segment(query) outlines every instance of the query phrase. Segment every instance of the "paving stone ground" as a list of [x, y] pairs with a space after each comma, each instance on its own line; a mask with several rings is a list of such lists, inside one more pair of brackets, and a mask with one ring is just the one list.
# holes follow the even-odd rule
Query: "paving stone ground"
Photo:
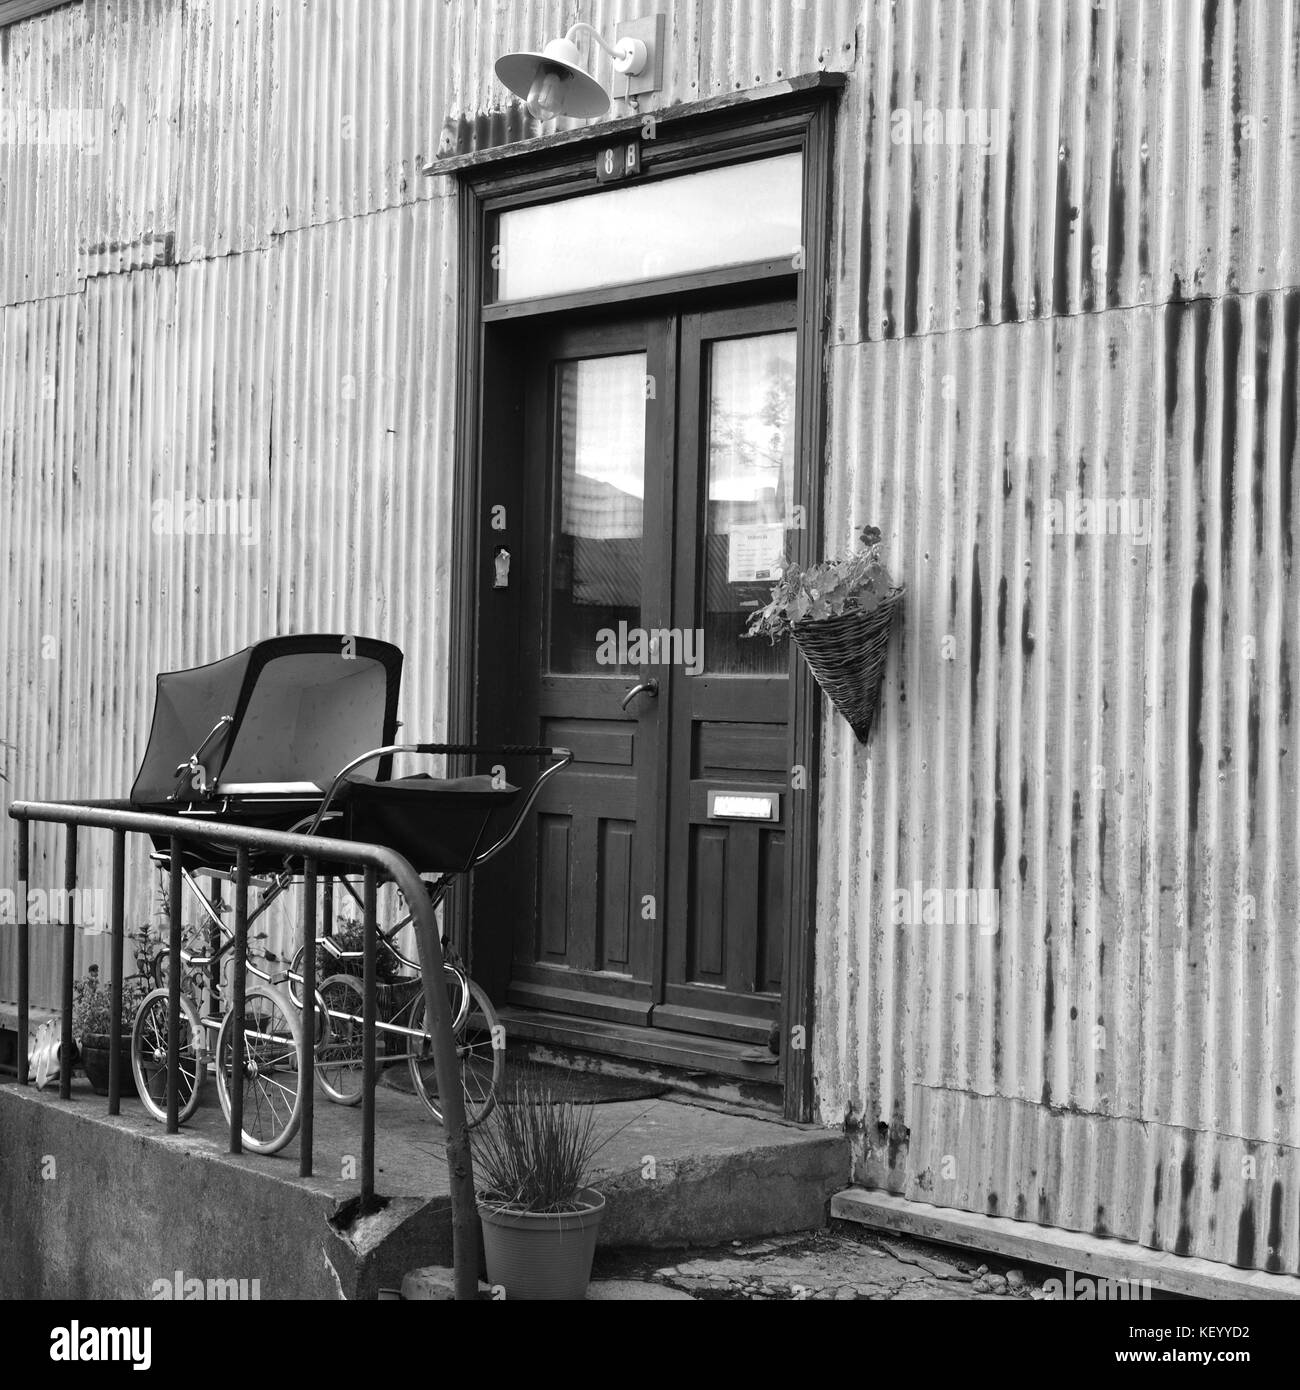
[[1016, 1266], [950, 1250], [905, 1237], [886, 1236], [839, 1223], [829, 1230], [741, 1243], [706, 1251], [651, 1252], [639, 1251], [598, 1252], [593, 1278], [596, 1288], [609, 1287], [592, 1295], [606, 1300], [654, 1297], [647, 1284], [703, 1300], [829, 1301], [1040, 1300], [1050, 1297], [1041, 1286], [1052, 1271]]

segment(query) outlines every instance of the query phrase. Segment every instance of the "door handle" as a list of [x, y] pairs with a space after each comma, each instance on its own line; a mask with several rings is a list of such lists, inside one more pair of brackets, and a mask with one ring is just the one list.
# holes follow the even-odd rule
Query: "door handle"
[[625, 710], [633, 699], [640, 694], [647, 694], [653, 697], [657, 697], [659, 690], [659, 681], [655, 678], [649, 678], [648, 680], [638, 683], [627, 692], [621, 701], [621, 708]]

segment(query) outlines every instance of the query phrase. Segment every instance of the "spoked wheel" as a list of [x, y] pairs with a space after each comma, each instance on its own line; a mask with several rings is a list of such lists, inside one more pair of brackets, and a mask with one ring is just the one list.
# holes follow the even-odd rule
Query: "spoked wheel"
[[[504, 1070], [504, 1034], [493, 1006], [478, 985], [449, 967], [443, 973], [454, 1017], [463, 1004], [466, 983], [469, 991], [469, 1009], [455, 1038], [467, 1121], [470, 1129], [479, 1124], [492, 1112]], [[443, 1109], [439, 1101], [431, 1038], [426, 1035], [422, 1038], [412, 1038], [409, 1065], [415, 1090], [436, 1119], [443, 1121]], [[409, 1027], [424, 1034], [425, 1002], [423, 992], [417, 995], [411, 1010]]]
[[356, 977], [348, 974], [337, 974], [326, 979], [319, 987], [317, 1007], [318, 1019], [315, 1071], [323, 1090], [330, 1099], [339, 1104], [353, 1106], [361, 1102], [363, 1091], [363, 1031], [364, 991]]
[[[155, 989], [144, 998], [136, 1014], [131, 1033], [131, 1066], [138, 1094], [148, 1112], [157, 1120], [167, 1122], [167, 1108], [169, 996], [167, 990]], [[178, 1063], [178, 1118], [182, 1123], [193, 1114], [198, 1105], [204, 1066], [203, 1055], [204, 1032], [193, 1005], [183, 995], [180, 1000], [180, 1017]]]
[[288, 998], [273, 988], [251, 985], [247, 988], [243, 1021], [244, 1051], [242, 1076], [236, 1082], [232, 1076], [234, 1013], [224, 1015], [217, 1040], [216, 1065], [218, 1092], [225, 1118], [230, 1119], [230, 1096], [234, 1083], [243, 1086], [242, 1138], [245, 1149], [262, 1154], [276, 1153], [293, 1139], [301, 1122], [302, 1074], [299, 1064], [301, 1032], [297, 1014]]

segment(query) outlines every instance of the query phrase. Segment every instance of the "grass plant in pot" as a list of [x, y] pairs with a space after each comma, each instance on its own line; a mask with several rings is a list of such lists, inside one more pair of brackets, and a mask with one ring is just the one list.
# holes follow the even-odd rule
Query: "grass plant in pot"
[[785, 560], [770, 603], [750, 617], [745, 636], [767, 636], [773, 643], [790, 635], [803, 655], [819, 685], [849, 723], [860, 743], [867, 743], [875, 713], [894, 617], [901, 607], [904, 589], [893, 582], [880, 556], [881, 532], [875, 526], [862, 527], [859, 547], [847, 558], [824, 560], [806, 569]]
[[516, 1074], [502, 1094], [490, 1120], [475, 1133], [474, 1160], [488, 1281], [504, 1290], [507, 1300], [582, 1300], [585, 1296], [605, 1200], [588, 1182], [591, 1160], [606, 1141], [596, 1130], [595, 1107], [576, 1104], [527, 1067]]
[[[78, 1049], [79, 1059], [93, 1090], [100, 1095], [108, 1095], [111, 1040], [112, 998], [111, 985], [100, 982], [98, 965], [90, 965], [85, 977], [73, 984], [72, 1033]], [[121, 1094], [136, 1095], [130, 1056], [131, 1031], [137, 1009], [149, 990], [149, 982], [138, 976], [131, 976], [123, 980], [121, 1011], [120, 1068]]]

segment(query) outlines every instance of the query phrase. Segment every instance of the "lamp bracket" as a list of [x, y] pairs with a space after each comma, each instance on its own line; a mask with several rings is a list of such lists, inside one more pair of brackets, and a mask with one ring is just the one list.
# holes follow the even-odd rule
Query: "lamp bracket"
[[616, 27], [616, 39], [620, 41], [634, 41], [644, 45], [646, 56], [644, 64], [637, 71], [626, 71], [615, 62], [615, 71], [622, 77], [622, 85], [616, 82], [613, 94], [617, 99], [662, 90], [665, 16], [661, 13], [618, 23]]

